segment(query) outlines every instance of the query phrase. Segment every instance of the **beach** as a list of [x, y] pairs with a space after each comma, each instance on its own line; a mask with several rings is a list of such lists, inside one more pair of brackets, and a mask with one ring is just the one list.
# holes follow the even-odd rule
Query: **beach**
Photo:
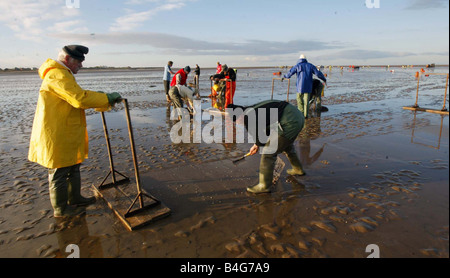
[[[125, 228], [103, 199], [88, 207], [84, 216], [69, 220], [54, 219], [48, 195], [47, 169], [27, 160], [29, 139], [41, 81], [36, 74], [1, 74], [0, 105], [0, 257], [40, 258], [49, 257], [63, 258], [71, 254], [66, 249], [69, 244], [76, 244], [83, 258], [365, 258], [376, 252], [366, 247], [376, 245], [382, 258], [449, 258], [449, 117], [444, 115], [406, 110], [401, 107], [414, 105], [416, 98], [417, 80], [414, 75], [418, 68], [396, 68], [394, 72], [380, 67], [355, 70], [334, 68], [321, 70], [329, 76], [322, 103], [330, 110], [321, 114], [313, 113], [294, 144], [306, 172], [305, 176], [293, 178], [285, 173], [290, 166], [285, 156], [280, 156], [286, 165], [271, 193], [256, 195], [245, 192], [247, 187], [257, 183], [260, 155], [253, 156], [236, 165], [231, 162], [248, 152], [252, 143], [173, 143], [169, 134], [176, 122], [170, 119], [171, 108], [167, 105], [163, 91], [162, 71], [81, 72], [75, 76], [84, 89], [119, 93], [129, 101], [141, 182], [145, 190], [162, 201], [172, 211], [169, 216], [131, 232]], [[108, 153], [100, 114], [88, 109], [89, 157], [81, 166], [82, 191], [85, 196], [95, 195], [92, 186], [99, 185], [109, 171]], [[271, 97], [273, 75], [279, 68], [245, 68], [237, 70], [237, 87], [234, 102], [240, 105], [250, 105]], [[134, 186], [134, 169], [123, 105], [119, 104], [106, 115], [115, 163], [115, 168], [131, 178], [130, 186]], [[420, 107], [442, 108], [446, 78], [431, 75], [421, 80], [419, 102]], [[209, 77], [213, 70], [203, 70], [200, 80], [201, 106], [205, 109], [211, 107]], [[286, 100], [287, 80], [274, 82], [274, 99]], [[295, 76], [291, 80], [289, 102], [295, 105]], [[449, 67], [425, 69], [430, 72], [448, 73]], [[202, 127], [212, 120], [205, 111], [202, 115]]]

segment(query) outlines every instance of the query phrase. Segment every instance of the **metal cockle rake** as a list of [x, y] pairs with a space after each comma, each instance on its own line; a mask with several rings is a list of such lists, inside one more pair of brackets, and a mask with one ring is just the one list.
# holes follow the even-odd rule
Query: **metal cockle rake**
[[[115, 169], [111, 148], [110, 139], [104, 113], [101, 113], [107, 146], [110, 165], [110, 171], [99, 186], [94, 188], [107, 202], [109, 206], [129, 229], [132, 230], [135, 228], [140, 227], [152, 221], [166, 216], [170, 213], [170, 209], [166, 207], [157, 199], [144, 191], [141, 186], [133, 133], [129, 110], [128, 102], [127, 99], [122, 99], [125, 109], [131, 148], [134, 166], [137, 191], [137, 195], [133, 198], [134, 193], [130, 191], [130, 186], [120, 187], [122, 185], [128, 183], [130, 179]], [[131, 200], [133, 197], [131, 204], [127, 209], [122, 202]], [[159, 206], [158, 210], [149, 214], [148, 209]], [[104, 183], [111, 174], [112, 178], [112, 182], [108, 184]], [[132, 210], [138, 200], [139, 200], [139, 208]], [[151, 201], [147, 205], [144, 201], [144, 196]], [[120, 175], [124, 179], [118, 180], [116, 179], [116, 174]], [[139, 214], [146, 212], [143, 216]], [[117, 191], [111, 191], [111, 189], [115, 189]], [[122, 198], [117, 198], [118, 194]]]
[[[275, 80], [279, 80], [282, 81], [285, 79], [283, 78], [273, 78], [272, 81], [272, 87], [271, 100], [273, 100], [274, 88], [274, 84]], [[289, 102], [289, 98], [290, 84], [290, 79], [288, 79], [287, 92], [286, 101]]]

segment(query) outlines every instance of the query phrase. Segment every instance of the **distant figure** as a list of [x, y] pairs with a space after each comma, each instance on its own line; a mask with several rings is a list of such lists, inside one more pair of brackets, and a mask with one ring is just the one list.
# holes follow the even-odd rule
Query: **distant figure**
[[[169, 95], [173, 104], [175, 109], [178, 108], [183, 108], [184, 106], [184, 101], [186, 101], [187, 108], [191, 114], [195, 114], [196, 113], [200, 111], [195, 111], [195, 108], [193, 102], [194, 98], [194, 94], [198, 98], [200, 97], [199, 92], [197, 88], [193, 89], [192, 87], [176, 85], [171, 87], [169, 91]], [[181, 119], [181, 115], [178, 115], [179, 119], [180, 121]]]
[[89, 49], [81, 45], [68, 45], [61, 50], [57, 60], [47, 59], [39, 69], [39, 76], [43, 79], [40, 89], [31, 134], [28, 159], [41, 165], [48, 169], [49, 195], [55, 218], [76, 216], [86, 212], [80, 206], [90, 205], [96, 201], [95, 197], [84, 198], [81, 194], [81, 186], [80, 165], [88, 156], [88, 135], [86, 125], [85, 109], [94, 108], [105, 111], [121, 100], [121, 95], [117, 93], [106, 94], [102, 92], [93, 91], [82, 89], [78, 84], [74, 76], [82, 66], [82, 64]]
[[222, 66], [220, 62], [217, 62], [216, 74], [220, 74], [222, 71]]
[[292, 67], [290, 71], [286, 74], [285, 74], [283, 78], [290, 78], [292, 75], [297, 74], [297, 84], [296, 82], [297, 90], [297, 105], [299, 110], [303, 113], [305, 118], [308, 118], [309, 106], [309, 99], [312, 92], [313, 80], [313, 73], [326, 84], [326, 79], [322, 72], [321, 72], [312, 64], [307, 62], [306, 58], [302, 53], [296, 65]]
[[194, 84], [197, 89], [199, 86], [200, 70], [200, 66], [199, 68], [198, 64], [196, 64], [196, 67], [194, 71], [195, 75], [194, 76]]
[[322, 97], [324, 94], [324, 89], [325, 87], [319, 79], [313, 78], [313, 82], [312, 93], [310, 97], [310, 106], [313, 105], [315, 111], [318, 112], [323, 112], [322, 108], [327, 109], [325, 106], [322, 106]]
[[191, 70], [192, 69], [188, 66], [184, 67], [186, 68], [181, 69], [177, 72], [175, 74], [173, 78], [172, 79], [170, 86], [172, 87], [178, 85], [186, 85], [188, 73], [189, 74]]
[[223, 98], [222, 104], [223, 103], [224, 104], [222, 108], [225, 109], [229, 104], [233, 104], [233, 100], [236, 89], [236, 72], [233, 68], [229, 68], [226, 64], [222, 66], [222, 73], [213, 75], [209, 78], [215, 82], [215, 84], [219, 84], [220, 87], [225, 89], [224, 94], [219, 94], [219, 98]]
[[163, 77], [163, 81], [166, 97], [167, 102], [170, 102], [169, 92], [171, 79], [171, 74], [175, 74], [171, 69], [172, 65], [173, 67], [173, 62], [171, 61], [170, 60], [166, 66], [165, 65]]
[[225, 102], [225, 106], [223, 107], [228, 107], [229, 104], [233, 104], [233, 99], [235, 94], [236, 88], [236, 72], [233, 68], [226, 66], [228, 65], [223, 65], [223, 68], [222, 73], [224, 81], [226, 81]]
[[[187, 86], [187, 81], [188, 75], [192, 69], [188, 66], [184, 68], [179, 70], [174, 76], [171, 83], [171, 88], [168, 92], [172, 102], [174, 102], [174, 108], [182, 108], [183, 104], [182, 99], [188, 99], [193, 109], [193, 107], [192, 101], [193, 99], [193, 95], [198, 95], [196, 96], [200, 98], [198, 89], [194, 89]], [[192, 111], [196, 112], [194, 111], [192, 108]]]

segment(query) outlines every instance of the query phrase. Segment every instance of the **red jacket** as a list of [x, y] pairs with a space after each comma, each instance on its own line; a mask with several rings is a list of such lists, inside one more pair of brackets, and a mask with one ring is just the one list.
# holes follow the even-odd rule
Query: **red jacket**
[[187, 75], [184, 70], [185, 69], [181, 69], [173, 76], [170, 86], [175, 86], [176, 84], [176, 79], [178, 74], [180, 74], [181, 78], [180, 84], [178, 85], [184, 85], [186, 84], [187, 76]]
[[223, 65], [219, 64], [216, 69], [216, 74], [220, 74], [222, 71], [222, 66]]

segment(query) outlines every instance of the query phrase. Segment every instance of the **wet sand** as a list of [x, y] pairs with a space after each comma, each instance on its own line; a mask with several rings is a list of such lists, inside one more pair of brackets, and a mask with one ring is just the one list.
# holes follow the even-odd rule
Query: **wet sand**
[[[245, 154], [252, 144], [174, 144], [170, 141], [169, 132], [174, 122], [169, 119], [162, 92], [149, 101], [139, 94], [126, 96], [136, 101], [130, 102], [142, 185], [149, 192], [164, 202], [173, 211], [170, 216], [133, 232], [128, 232], [102, 199], [87, 208], [85, 217], [62, 221], [53, 218], [48, 193], [47, 173], [45, 169], [26, 160], [32, 115], [3, 109], [0, 117], [8, 124], [9, 132], [2, 128], [0, 156], [0, 257], [68, 257], [67, 244], [78, 244], [82, 257], [135, 258], [361, 258], [371, 255], [365, 248], [372, 243], [378, 245], [381, 257], [425, 257], [430, 258], [449, 257], [449, 234], [448, 117], [426, 113], [416, 113], [386, 104], [380, 94], [385, 90], [381, 87], [361, 94], [338, 94], [323, 98], [330, 111], [307, 119], [305, 128], [294, 143], [307, 175], [293, 179], [284, 172], [270, 194], [254, 195], [246, 192], [245, 187], [258, 183], [259, 156], [250, 157], [236, 166], [231, 160]], [[82, 164], [83, 195], [92, 195], [91, 185], [100, 183], [109, 171], [109, 165], [100, 116], [92, 111], [88, 112], [88, 127], [90, 139], [90, 157]], [[133, 179], [134, 171], [123, 110], [120, 106], [107, 114], [116, 169]], [[347, 104], [348, 112], [335, 112]], [[359, 102], [367, 105], [367, 109], [360, 110]], [[290, 166], [286, 158], [282, 156], [286, 169]], [[406, 89], [398, 95], [409, 93]], [[358, 112], [350, 111], [358, 106]]]

